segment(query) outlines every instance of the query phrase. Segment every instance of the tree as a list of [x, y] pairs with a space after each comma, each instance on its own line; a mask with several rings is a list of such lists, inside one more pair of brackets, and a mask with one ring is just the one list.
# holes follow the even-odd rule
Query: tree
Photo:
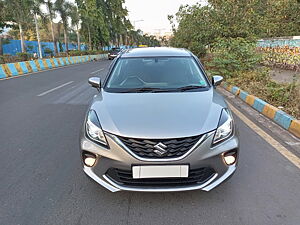
[[80, 17], [79, 12], [77, 6], [73, 5], [72, 5], [70, 13], [71, 20], [71, 24], [74, 28], [75, 26], [75, 30], [77, 37], [77, 42], [79, 52], [81, 50], [80, 37], [79, 29], [80, 23]]
[[[10, 27], [11, 25], [6, 22], [8, 21], [12, 21], [11, 17], [10, 19], [10, 14], [5, 13], [4, 3], [5, 2], [1, 0], [0, 3], [0, 34], [2, 33], [4, 28], [6, 27]], [[0, 55], [3, 55], [3, 47], [4, 41], [1, 35], [0, 36]]]
[[[191, 6], [182, 6], [175, 16], [169, 16], [169, 19], [174, 29], [174, 36], [171, 40], [171, 46], [189, 48], [198, 55], [205, 54], [207, 48], [219, 38], [245, 38], [251, 40], [262, 38], [280, 36], [290, 36], [299, 34], [300, 26], [300, 13], [299, 15], [300, 7], [296, 0], [229, 0], [225, 1], [221, 0], [208, 0], [209, 5], [203, 6], [199, 4]], [[175, 18], [179, 25], [175, 30]]]
[[161, 45], [166, 46], [168, 46], [168, 40], [166, 36], [162, 36], [161, 38], [160, 36], [160, 41]]
[[111, 44], [118, 45], [128, 42], [127, 39], [129, 35], [129, 31], [133, 28], [130, 22], [126, 17], [128, 16], [128, 11], [123, 5], [125, 0], [76, 0], [81, 20], [81, 33], [83, 37], [89, 44], [90, 49], [94, 48], [98, 48], [102, 46]]
[[76, 2], [78, 6], [81, 15], [82, 25], [81, 23], [83, 35], [85, 38], [89, 43], [89, 49], [99, 49], [100, 46], [109, 43], [109, 32], [108, 25], [105, 21], [105, 2], [101, 0], [77, 0]]
[[64, 39], [65, 47], [66, 52], [68, 52], [68, 17], [70, 16], [72, 8], [72, 4], [71, 4], [65, 0], [56, 0], [55, 5], [55, 9], [59, 14], [61, 18], [63, 25], [64, 35]]
[[3, 10], [5, 15], [10, 14], [9, 18], [10, 20], [18, 25], [20, 35], [21, 45], [22, 52], [26, 52], [26, 48], [25, 43], [23, 29], [27, 24], [31, 22], [30, 10], [31, 0], [13, 0], [15, 1], [8, 0], [4, 0], [3, 3]]
[[55, 16], [55, 11], [54, 4], [50, 1], [52, 0], [41, 0], [46, 6], [48, 13], [47, 15], [50, 22], [51, 33], [52, 35], [52, 39], [54, 47], [54, 50], [55, 54], [58, 54], [58, 51], [56, 43], [56, 39], [54, 34], [53, 19], [54, 19], [56, 15]]
[[125, 42], [127, 31], [133, 28], [130, 22], [126, 17], [127, 15], [128, 17], [128, 11], [127, 9], [123, 7], [124, 0], [113, 0], [111, 1], [103, 1], [104, 9], [105, 7], [104, 13], [105, 11], [106, 24], [108, 24], [109, 31], [110, 35], [110, 39], [112, 40], [113, 44], [118, 45]]
[[42, 51], [40, 36], [39, 27], [38, 22], [37, 15], [43, 15], [42, 11], [40, 9], [41, 1], [39, 0], [32, 0], [31, 2], [31, 6], [30, 6], [32, 14], [33, 14], [36, 31], [36, 34], [38, 43], [39, 57], [42, 58], [43, 58]]

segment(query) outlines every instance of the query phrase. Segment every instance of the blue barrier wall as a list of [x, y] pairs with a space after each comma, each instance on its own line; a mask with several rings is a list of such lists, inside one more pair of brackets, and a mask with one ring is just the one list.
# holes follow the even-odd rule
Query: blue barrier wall
[[[16, 53], [21, 52], [21, 41], [19, 40], [9, 40], [9, 43], [3, 45], [3, 53], [5, 54], [16, 55]], [[30, 53], [38, 53], [38, 42], [36, 41], [25, 41], [25, 44], [27, 48], [27, 52]], [[42, 54], [45, 56], [44, 50], [47, 48], [51, 49], [54, 53], [54, 46], [52, 42], [41, 42], [42, 50]], [[77, 50], [77, 44], [70, 43], [68, 44], [69, 50]], [[81, 46], [81, 50], [86, 50], [87, 46], [83, 44]], [[60, 53], [59, 43], [57, 43], [57, 48]], [[64, 51], [65, 48], [65, 44], [62, 43], [62, 47]]]
[[274, 39], [270, 40], [259, 40], [258, 42], [258, 46], [261, 47], [277, 47], [277, 46], [281, 47], [285, 46], [296, 47], [300, 47], [300, 39]]
[[[3, 53], [5, 54], [16, 55], [16, 53], [21, 52], [21, 41], [19, 40], [9, 40], [9, 43], [3, 45]], [[30, 53], [37, 53], [38, 55], [38, 42], [36, 41], [25, 41], [25, 44], [27, 48], [27, 52]], [[52, 42], [41, 42], [43, 56], [45, 56], [44, 50], [47, 48], [51, 49], [54, 54], [54, 46]], [[70, 43], [68, 44], [69, 50], [77, 50], [77, 44]], [[108, 51], [117, 46], [111, 45], [113, 46], [107, 46], [102, 48], [103, 50]], [[137, 46], [133, 46], [121, 45], [122, 46], [118, 46], [122, 49], [127, 49], [136, 47]], [[83, 44], [81, 44], [81, 50], [86, 50], [88, 49], [87, 45]], [[59, 42], [57, 45], [58, 52], [60, 52]], [[65, 48], [65, 44], [61, 43], [64, 52]]]

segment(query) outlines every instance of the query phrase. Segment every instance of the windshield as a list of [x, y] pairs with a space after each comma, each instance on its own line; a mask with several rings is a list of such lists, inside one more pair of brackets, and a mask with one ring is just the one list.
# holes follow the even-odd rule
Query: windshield
[[116, 52], [120, 51], [120, 48], [112, 48], [111, 51]]
[[114, 92], [147, 91], [183, 91], [192, 90], [196, 91], [204, 88], [204, 89], [209, 87], [204, 75], [195, 61], [192, 57], [160, 57], [150, 58], [144, 57], [146, 58], [122, 58], [118, 60], [110, 76], [105, 88], [106, 91]]

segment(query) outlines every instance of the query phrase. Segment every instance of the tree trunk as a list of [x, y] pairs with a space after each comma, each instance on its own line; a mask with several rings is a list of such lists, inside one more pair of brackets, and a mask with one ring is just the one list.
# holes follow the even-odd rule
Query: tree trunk
[[3, 41], [1, 35], [0, 37], [0, 55], [3, 55], [3, 46], [2, 48], [3, 44]]
[[89, 50], [92, 50], [92, 46], [91, 39], [90, 27], [88, 25], [88, 32], [89, 46]]
[[77, 25], [76, 35], [77, 33], [77, 41], [78, 49], [80, 52], [81, 48], [80, 39], [80, 35], [79, 30]]
[[34, 14], [34, 19], [36, 28], [36, 32], [38, 44], [39, 58], [43, 58], [42, 53], [42, 51], [40, 39], [39, 29], [37, 21], [37, 16], [35, 12]]
[[128, 44], [128, 37], [126, 32], [123, 37], [124, 37], [124, 45], [127, 46]]
[[119, 44], [124, 45], [124, 37], [125, 36], [121, 35], [120, 36], [121, 43]]
[[20, 22], [19, 24], [19, 28], [21, 43], [21, 47], [22, 53], [25, 53], [26, 51], [24, 39], [22, 26]]
[[51, 30], [52, 36], [52, 40], [53, 42], [55, 55], [59, 54], [58, 53], [58, 51], [57, 47], [54, 33], [53, 22], [51, 18], [50, 17]]
[[65, 50], [68, 54], [68, 42], [67, 31], [65, 27], [64, 28], [64, 38], [65, 46]]

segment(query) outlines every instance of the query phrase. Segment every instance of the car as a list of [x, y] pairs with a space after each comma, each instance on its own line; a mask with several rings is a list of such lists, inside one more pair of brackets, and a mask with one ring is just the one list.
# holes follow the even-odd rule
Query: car
[[163, 192], [197, 190], [210, 191], [233, 175], [237, 168], [239, 151], [239, 141], [232, 114], [227, 104], [216, 88], [222, 81], [222, 76], [214, 76], [210, 80], [198, 58], [188, 50], [162, 47], [155, 47], [151, 48], [139, 48], [127, 50], [121, 53], [111, 64], [107, 75], [103, 81], [98, 77], [89, 78], [89, 84], [98, 90], [87, 111], [80, 137], [80, 150], [83, 169], [86, 174], [96, 182], [112, 192], [122, 191]]
[[109, 51], [108, 55], [108, 59], [111, 60], [117, 57], [118, 55], [121, 51], [121, 49], [119, 48], [113, 48]]

